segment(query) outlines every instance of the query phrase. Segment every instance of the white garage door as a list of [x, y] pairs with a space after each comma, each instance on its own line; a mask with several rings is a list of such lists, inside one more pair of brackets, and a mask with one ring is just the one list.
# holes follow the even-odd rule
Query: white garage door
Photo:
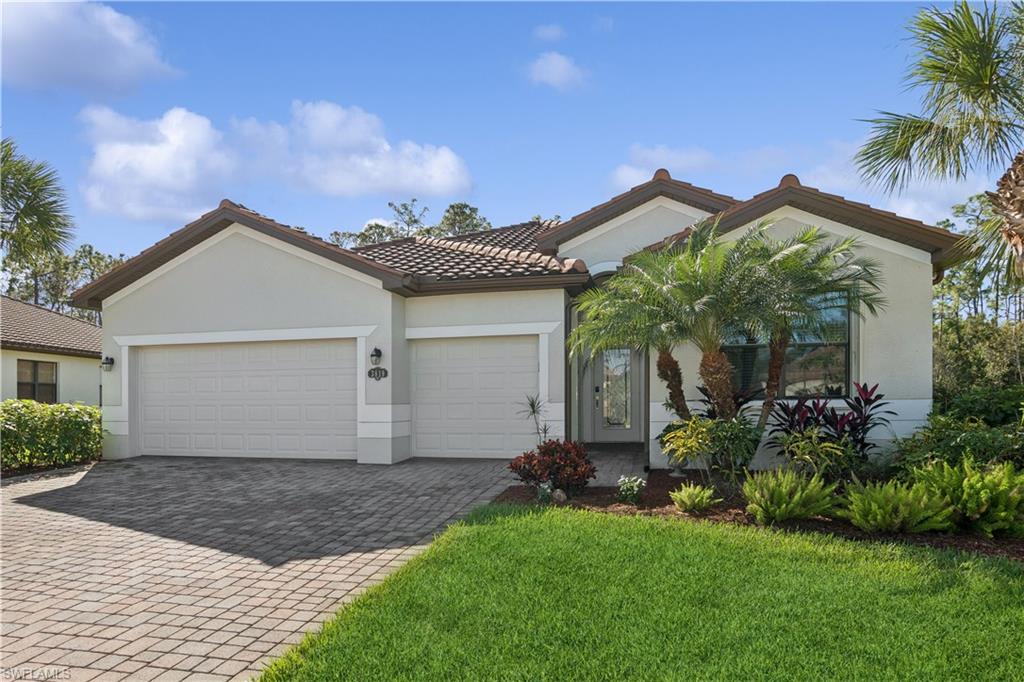
[[356, 345], [353, 339], [145, 347], [139, 351], [139, 410], [141, 454], [148, 455], [233, 456], [355, 459], [357, 447]]
[[538, 393], [538, 345], [536, 336], [512, 336], [421, 340], [411, 341], [412, 453], [416, 456], [449, 457], [513, 457], [536, 445], [532, 422], [520, 414], [525, 396]]

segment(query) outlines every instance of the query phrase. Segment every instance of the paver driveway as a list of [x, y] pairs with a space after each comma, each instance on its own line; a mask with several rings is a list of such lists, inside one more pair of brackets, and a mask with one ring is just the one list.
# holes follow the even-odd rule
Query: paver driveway
[[502, 461], [413, 460], [387, 468], [343, 462], [181, 458], [141, 458], [98, 464], [88, 472], [5, 484], [2, 490], [2, 679], [47, 674], [75, 682], [97, 679], [245, 679], [341, 606], [415, 554], [448, 522], [497, 494], [512, 481]]

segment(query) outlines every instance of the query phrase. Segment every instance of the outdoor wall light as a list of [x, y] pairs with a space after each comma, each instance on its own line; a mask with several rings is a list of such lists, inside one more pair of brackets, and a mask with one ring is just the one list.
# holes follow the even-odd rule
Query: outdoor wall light
[[379, 348], [375, 347], [370, 354], [370, 360], [372, 365], [377, 367], [380, 363], [382, 358], [382, 352]]
[[113, 367], [115, 362], [113, 357], [107, 356], [102, 359], [100, 366], [102, 370], [107, 372], [111, 371]]

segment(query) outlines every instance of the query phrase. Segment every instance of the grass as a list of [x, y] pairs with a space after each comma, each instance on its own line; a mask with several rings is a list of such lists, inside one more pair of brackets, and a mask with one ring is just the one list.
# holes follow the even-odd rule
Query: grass
[[426, 552], [355, 601], [267, 669], [261, 680], [478, 679], [525, 680], [673, 679], [804, 680], [837, 679], [1018, 680], [1024, 667], [1024, 566], [1011, 562], [918, 547], [857, 543], [817, 534], [781, 533], [754, 528], [602, 514], [564, 509], [493, 506], [483, 507], [438, 538]]

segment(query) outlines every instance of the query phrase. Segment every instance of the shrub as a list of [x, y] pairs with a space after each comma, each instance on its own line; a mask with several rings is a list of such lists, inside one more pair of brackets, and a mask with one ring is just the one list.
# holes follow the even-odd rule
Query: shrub
[[623, 502], [636, 505], [639, 502], [642, 492], [646, 486], [646, 480], [639, 476], [620, 476], [618, 483], [618, 499]]
[[1007, 462], [981, 467], [975, 464], [973, 457], [967, 455], [957, 465], [952, 466], [946, 462], [934, 462], [913, 472], [914, 479], [936, 496], [945, 500], [952, 508], [954, 521], [960, 529], [978, 532], [988, 537], [998, 534], [1024, 535], [1024, 473], [1016, 473], [1013, 463]]
[[715, 490], [711, 487], [693, 483], [684, 483], [676, 490], [668, 492], [670, 497], [677, 508], [684, 512], [703, 512], [722, 500], [714, 497]]
[[46, 404], [28, 400], [7, 400], [0, 403], [0, 458], [4, 472], [14, 472], [27, 469], [64, 466], [98, 459], [102, 451], [102, 433], [101, 414], [98, 408], [81, 404]]
[[1002, 388], [974, 387], [946, 398], [943, 404], [937, 404], [936, 409], [948, 416], [963, 420], [975, 418], [990, 426], [1011, 426], [1019, 423], [1024, 405], [1024, 383]]
[[841, 411], [828, 405], [828, 400], [800, 398], [793, 402], [777, 401], [772, 409], [772, 426], [770, 433], [777, 441], [780, 435], [802, 432], [812, 428], [818, 429], [824, 438], [836, 442], [847, 441], [861, 459], [866, 461], [867, 457], [877, 446], [868, 440], [873, 430], [890, 422], [885, 415], [896, 414], [890, 410], [883, 409], [888, 403], [883, 401], [885, 395], [878, 393], [878, 384], [869, 388], [865, 384], [855, 383], [855, 395], [844, 399], [847, 410]]
[[918, 533], [930, 531], [949, 531], [953, 526], [952, 509], [946, 500], [920, 484], [908, 484], [893, 480], [883, 483], [872, 483], [851, 486], [847, 491], [846, 506], [838, 515], [846, 518], [857, 527], [867, 532], [897, 532]]
[[753, 515], [759, 524], [766, 525], [798, 519], [804, 519], [829, 513], [835, 505], [834, 496], [835, 484], [826, 484], [818, 474], [810, 478], [792, 469], [779, 468], [750, 475], [743, 484], [743, 493], [748, 503], [747, 512]]
[[581, 491], [586, 485], [588, 481], [596, 476], [596, 468], [589, 458], [583, 445], [574, 441], [552, 440], [539, 444], [537, 448], [515, 458], [509, 465], [509, 469], [514, 473], [526, 484], [538, 487], [543, 483], [550, 483], [553, 489], [560, 489], [569, 494]]
[[779, 434], [776, 439], [782, 454], [799, 468], [807, 469], [813, 474], [818, 474], [827, 481], [847, 480], [863, 467], [863, 463], [849, 441], [845, 439], [838, 442], [825, 436], [819, 428], [812, 427], [801, 431]]
[[906, 473], [933, 460], [944, 461], [956, 466], [969, 451], [979, 463], [1011, 461], [1020, 466], [1024, 466], [1024, 427], [1013, 425], [993, 427], [976, 418], [961, 419], [956, 417], [934, 414], [929, 416], [927, 424], [907, 439], [901, 439], [897, 445], [897, 461]]
[[760, 433], [757, 427], [742, 417], [731, 420], [720, 420], [694, 416], [663, 436], [663, 449], [674, 464], [683, 465], [702, 460], [711, 471], [723, 474], [735, 481], [739, 472], [748, 465], [753, 458], [760, 440]]

